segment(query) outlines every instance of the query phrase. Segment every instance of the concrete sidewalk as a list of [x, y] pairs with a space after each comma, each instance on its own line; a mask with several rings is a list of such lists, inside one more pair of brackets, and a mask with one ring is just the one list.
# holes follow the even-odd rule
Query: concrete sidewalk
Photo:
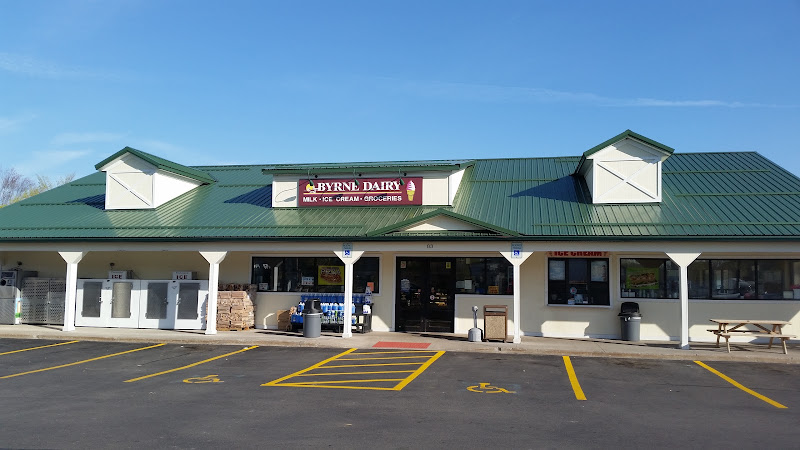
[[301, 333], [285, 332], [273, 330], [220, 331], [215, 335], [205, 335], [203, 331], [80, 327], [71, 332], [61, 332], [61, 326], [49, 325], [0, 325], [0, 338], [102, 341], [148, 343], [281, 346], [286, 347], [352, 348], [371, 348], [380, 342], [385, 346], [421, 346], [428, 345], [427, 349], [463, 352], [513, 353], [518, 354], [684, 360], [723, 361], [740, 361], [800, 364], [800, 345], [793, 343], [787, 344], [790, 353], [784, 355], [779, 341], [769, 350], [766, 344], [731, 344], [732, 350], [729, 354], [723, 343], [719, 349], [714, 342], [691, 342], [688, 350], [677, 349], [678, 342], [654, 341], [633, 342], [605, 339], [573, 338], [523, 337], [520, 344], [497, 342], [468, 342], [466, 335], [443, 333], [420, 333], [374, 332], [363, 334], [354, 333], [352, 338], [345, 339], [339, 334], [324, 332], [320, 338], [304, 338]]

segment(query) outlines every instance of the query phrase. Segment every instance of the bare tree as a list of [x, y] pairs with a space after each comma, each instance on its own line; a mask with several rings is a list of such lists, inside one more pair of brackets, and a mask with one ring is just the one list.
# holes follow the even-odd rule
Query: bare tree
[[31, 179], [22, 175], [13, 168], [4, 168], [0, 167], [0, 207], [5, 206], [13, 202], [13, 200], [21, 195], [35, 186]]
[[70, 182], [74, 179], [75, 175], [71, 174], [52, 180], [48, 176], [36, 175], [37, 180], [35, 183], [29, 178], [22, 175], [13, 168], [5, 169], [0, 168], [0, 181], [2, 181], [2, 187], [0, 191], [0, 207], [8, 205], [33, 196], [59, 186]]

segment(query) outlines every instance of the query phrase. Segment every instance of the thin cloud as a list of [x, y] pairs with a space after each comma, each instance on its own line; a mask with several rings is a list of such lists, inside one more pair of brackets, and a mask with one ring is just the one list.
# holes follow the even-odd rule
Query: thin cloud
[[12, 118], [6, 117], [0, 117], [0, 133], [6, 132], [10, 132], [16, 130], [24, 123], [34, 119], [37, 116], [28, 114], [28, 115]]
[[66, 66], [47, 61], [40, 60], [29, 56], [0, 52], [0, 70], [17, 74], [39, 78], [53, 79], [57, 80], [72, 79], [99, 79], [120, 78], [117, 75], [107, 72], [96, 71]]
[[646, 107], [701, 108], [713, 107], [736, 108], [796, 108], [798, 105], [786, 105], [762, 103], [750, 103], [709, 99], [696, 100], [692, 99], [622, 98], [611, 97], [585, 92], [562, 91], [540, 88], [447, 82], [405, 81], [388, 78], [380, 78], [379, 83], [404, 92], [421, 96], [440, 97], [462, 101], [475, 101], [493, 103], [576, 103], [599, 106], [626, 107]]
[[51, 143], [58, 146], [91, 143], [102, 142], [112, 142], [124, 139], [125, 135], [121, 134], [102, 132], [87, 132], [85, 133], [63, 133], [56, 136], [51, 140]]
[[56, 150], [52, 151], [35, 151], [30, 153], [28, 157], [17, 160], [15, 166], [20, 173], [30, 176], [37, 174], [47, 173], [52, 172], [52, 169], [62, 169], [71, 162], [92, 154], [90, 150]]

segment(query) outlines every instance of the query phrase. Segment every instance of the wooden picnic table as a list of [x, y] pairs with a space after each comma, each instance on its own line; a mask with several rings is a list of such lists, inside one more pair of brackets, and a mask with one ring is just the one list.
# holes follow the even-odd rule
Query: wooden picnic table
[[[718, 328], [708, 330], [717, 336], [717, 347], [719, 347], [720, 337], [725, 338], [728, 352], [730, 352], [730, 347], [729, 340], [731, 336], [744, 336], [769, 337], [769, 344], [768, 348], [771, 348], [774, 339], [780, 339], [782, 342], [784, 354], [788, 353], [785, 341], [796, 337], [792, 335], [786, 335], [782, 333], [782, 327], [791, 323], [787, 321], [777, 320], [751, 319], [710, 319], [710, 321], [718, 324]], [[742, 328], [748, 325], [752, 325], [757, 329], [747, 328]]]

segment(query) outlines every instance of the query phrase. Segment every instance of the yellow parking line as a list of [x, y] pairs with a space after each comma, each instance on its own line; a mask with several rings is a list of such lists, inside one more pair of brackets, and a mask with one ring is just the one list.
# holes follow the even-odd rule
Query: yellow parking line
[[404, 378], [400, 378], [398, 379], [372, 379], [350, 380], [344, 380], [322, 381], [312, 381], [296, 383], [292, 383], [295, 385], [314, 386], [318, 385], [352, 383], [377, 382], [400, 381]]
[[38, 349], [57, 346], [80, 342], [76, 340], [77, 341], [72, 341], [64, 342], [53, 344], [36, 347], [18, 350], [5, 352], [4, 353], [0, 353], [0, 355], [3, 355], [15, 353], [28, 351]]
[[384, 354], [417, 353], [435, 353], [438, 351], [432, 350], [405, 350], [403, 351], [387, 351], [365, 352], [355, 352], [350, 354], [351, 356], [358, 355], [365, 355]]
[[349, 358], [340, 358], [337, 360], [344, 361], [351, 361], [370, 360], [391, 359], [395, 360], [396, 359], [412, 359], [427, 358], [433, 355], [420, 355], [418, 356], [399, 356], [377, 357], [371, 357]]
[[47, 368], [39, 369], [31, 371], [9, 375], [4, 376], [0, 377], [0, 379], [12, 378], [15, 377], [30, 374], [52, 370], [76, 365], [107, 358], [125, 354], [158, 347], [165, 345], [164, 343], [159, 344], [141, 348], [126, 351], [103, 356], [80, 361]]
[[744, 386], [727, 376], [705, 364], [700, 361], [693, 361], [697, 364], [718, 376], [731, 384], [747, 393], [756, 397], [778, 408], [784, 409], [788, 407], [756, 392]]
[[273, 386], [277, 385], [282, 381], [318, 368], [329, 362], [334, 360], [339, 357], [354, 352], [357, 348], [352, 348], [348, 350], [318, 363], [305, 369], [303, 369], [294, 373], [261, 385], [262, 386]]
[[324, 376], [341, 375], [350, 375], [373, 374], [398, 373], [410, 373], [414, 370], [401, 370], [399, 371], [378, 371], [356, 372], [344, 372], [322, 373], [307, 373], [294, 376], [298, 377]]
[[369, 390], [396, 390], [393, 388], [382, 387], [368, 386], [350, 386], [328, 385], [323, 385], [300, 383], [282, 383], [277, 386], [292, 387], [303, 387], [307, 388], [309, 387], [318, 388], [341, 389]]
[[319, 367], [317, 368], [331, 368], [354, 367], [374, 367], [385, 366], [408, 365], [419, 365], [425, 363], [419, 362], [409, 362], [407, 363], [381, 363], [365, 364], [357, 365], [359, 364], [343, 365], [334, 365]]
[[148, 375], [139, 377], [132, 379], [126, 380], [123, 382], [133, 382], [157, 376], [178, 371], [193, 367], [202, 364], [218, 359], [253, 349], [259, 346], [252, 346], [242, 349], [221, 355], [201, 361], [184, 366]]
[[423, 355], [419, 356], [404, 356], [386, 357], [366, 358], [368, 357], [360, 358], [340, 358], [336, 361], [355, 361], [378, 360], [384, 360], [388, 359], [392, 360], [403, 359], [410, 359], [429, 358], [431, 355]]
[[407, 377], [403, 381], [393, 388], [393, 389], [398, 391], [401, 390], [418, 376], [428, 368], [431, 364], [445, 353], [445, 351], [439, 351], [433, 356], [431, 356], [429, 360], [420, 367], [413, 373]]
[[577, 400], [587, 400], [585, 396], [579, 383], [571, 362], [569, 356], [563, 356], [564, 363], [567, 371], [570, 382]]

